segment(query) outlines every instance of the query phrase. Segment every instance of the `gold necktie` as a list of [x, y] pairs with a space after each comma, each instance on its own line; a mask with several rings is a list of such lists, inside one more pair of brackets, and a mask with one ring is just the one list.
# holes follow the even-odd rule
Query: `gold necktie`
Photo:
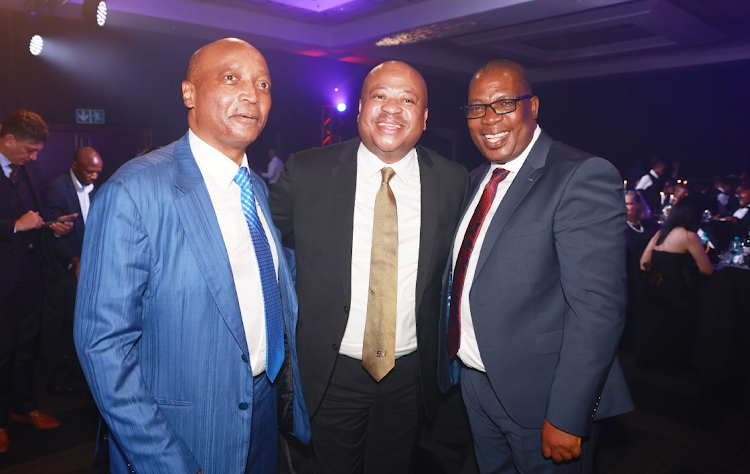
[[388, 183], [395, 174], [391, 167], [385, 167], [381, 170], [382, 181], [375, 200], [367, 311], [362, 360], [363, 366], [376, 381], [380, 381], [395, 365], [395, 342], [398, 278], [398, 225], [396, 200]]

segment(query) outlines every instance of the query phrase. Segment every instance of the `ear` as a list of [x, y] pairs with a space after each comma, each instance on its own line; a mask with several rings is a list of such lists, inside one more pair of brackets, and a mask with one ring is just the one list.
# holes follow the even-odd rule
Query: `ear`
[[425, 131], [427, 128], [427, 124], [426, 126], [428, 115], [429, 110], [430, 109], [426, 108], [424, 110], [423, 129], [421, 130]]
[[182, 81], [182, 93], [183, 101], [186, 107], [190, 109], [194, 108], [194, 91], [195, 87], [191, 82], [187, 81]]
[[361, 113], [362, 107], [362, 100], [360, 98], [358, 104], [358, 109], [357, 121], [358, 123], [359, 119]]
[[538, 116], [539, 103], [539, 99], [537, 96], [533, 96], [533, 97], [529, 99], [530, 104], [533, 118], [536, 120]]

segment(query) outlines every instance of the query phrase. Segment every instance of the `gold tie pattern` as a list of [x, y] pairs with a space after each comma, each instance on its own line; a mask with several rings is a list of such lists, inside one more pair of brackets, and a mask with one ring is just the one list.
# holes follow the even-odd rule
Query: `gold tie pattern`
[[367, 310], [362, 361], [363, 366], [376, 381], [380, 381], [395, 366], [395, 342], [398, 278], [398, 225], [396, 200], [388, 182], [396, 174], [390, 166], [381, 169], [382, 181], [375, 200]]

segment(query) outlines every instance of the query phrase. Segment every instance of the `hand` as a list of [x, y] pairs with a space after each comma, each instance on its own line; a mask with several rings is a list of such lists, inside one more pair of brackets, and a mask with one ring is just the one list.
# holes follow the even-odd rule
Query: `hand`
[[38, 212], [30, 211], [22, 215], [19, 219], [15, 221], [15, 227], [17, 232], [22, 232], [41, 228], [44, 222], [42, 218], [40, 217]]
[[76, 257], [73, 257], [71, 261], [72, 268], [70, 269], [75, 272], [74, 273], [78, 280], [80, 268], [80, 258]]
[[79, 215], [75, 213], [70, 215], [60, 216], [60, 219], [70, 218], [72, 220], [65, 222], [60, 222], [53, 224], [49, 225], [50, 229], [58, 236], [62, 236], [68, 234], [73, 228], [75, 224], [71, 221]]
[[551, 424], [545, 419], [542, 431], [542, 453], [545, 458], [551, 458], [556, 462], [568, 461], [581, 456], [581, 438], [558, 429]]

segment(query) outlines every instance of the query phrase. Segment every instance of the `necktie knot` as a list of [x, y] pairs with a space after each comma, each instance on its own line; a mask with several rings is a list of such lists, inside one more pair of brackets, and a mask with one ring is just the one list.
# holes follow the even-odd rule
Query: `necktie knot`
[[381, 184], [389, 184], [390, 180], [395, 176], [395, 171], [390, 167], [383, 167], [381, 170], [382, 179]]
[[237, 173], [233, 179], [235, 183], [243, 189], [247, 189], [251, 182], [249, 172], [247, 168], [243, 166], [244, 167], [240, 167]]
[[503, 168], [496, 168], [493, 172], [490, 181], [495, 186], [505, 179], [508, 175], [509, 171]]
[[9, 176], [8, 176], [11, 182], [14, 186], [18, 183], [19, 175], [19, 171], [20, 167], [18, 165], [11, 163], [10, 166], [11, 171]]

